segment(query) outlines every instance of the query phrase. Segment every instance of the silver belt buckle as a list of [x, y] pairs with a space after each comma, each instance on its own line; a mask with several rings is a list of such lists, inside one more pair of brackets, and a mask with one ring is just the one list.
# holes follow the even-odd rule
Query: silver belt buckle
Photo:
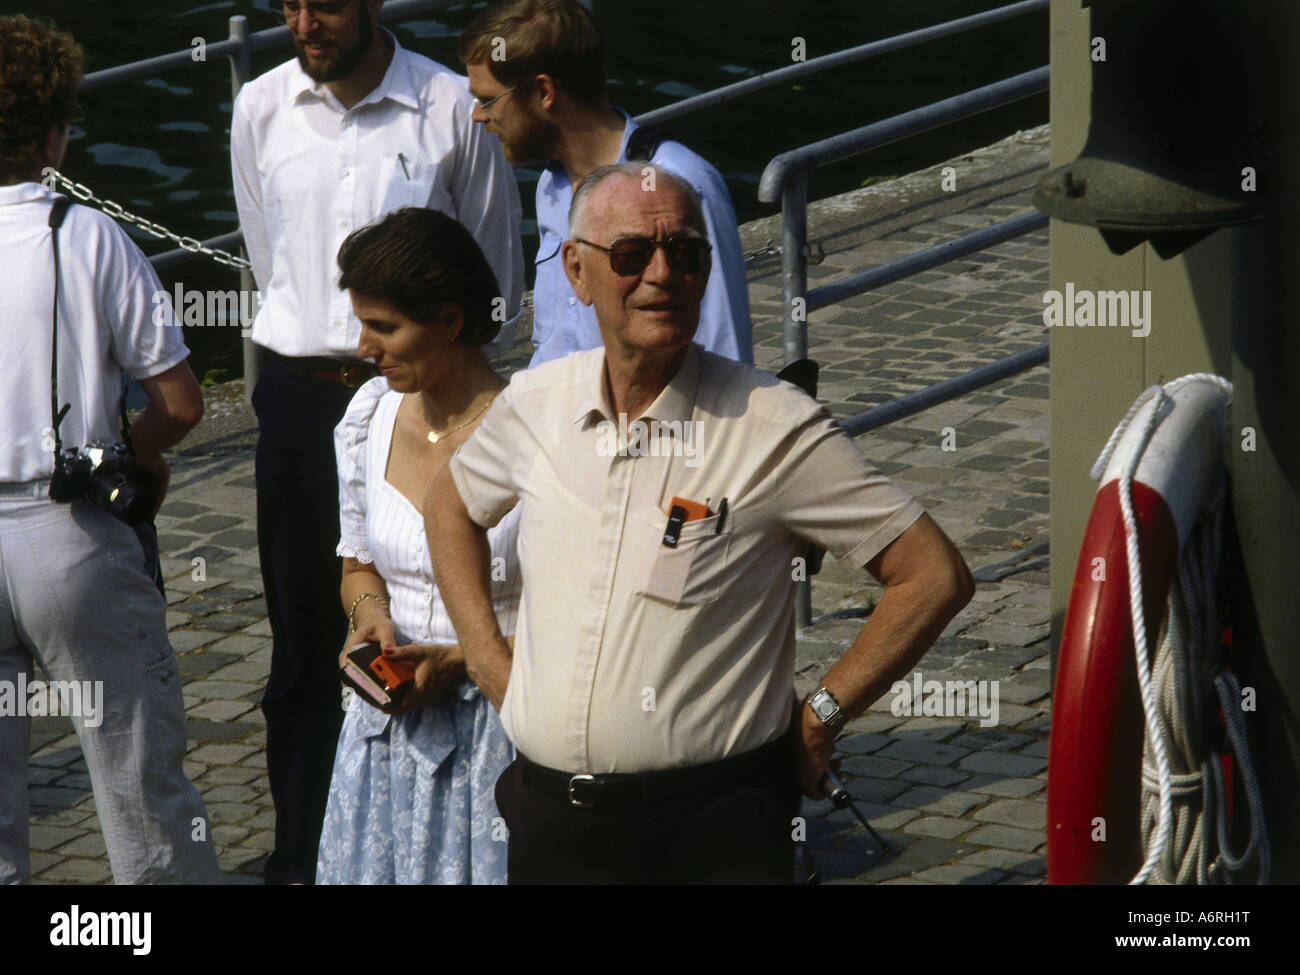
[[571, 805], [583, 808], [592, 808], [596, 803], [581, 800], [576, 796], [574, 791], [576, 782], [582, 781], [595, 784], [595, 775], [583, 773], [571, 776], [568, 789], [568, 797]]

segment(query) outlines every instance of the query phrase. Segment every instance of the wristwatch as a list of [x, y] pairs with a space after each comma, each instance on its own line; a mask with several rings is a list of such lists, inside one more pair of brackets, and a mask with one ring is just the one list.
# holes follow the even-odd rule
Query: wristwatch
[[830, 693], [825, 687], [821, 687], [811, 695], [808, 702], [814, 713], [825, 725], [833, 731], [838, 731], [846, 722], [847, 716]]

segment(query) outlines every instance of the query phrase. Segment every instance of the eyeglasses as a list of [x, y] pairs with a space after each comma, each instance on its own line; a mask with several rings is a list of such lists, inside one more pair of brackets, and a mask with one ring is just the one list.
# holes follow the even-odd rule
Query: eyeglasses
[[474, 102], [478, 109], [486, 113], [489, 107], [497, 101], [516, 90], [519, 86], [515, 86], [484, 102], [481, 98], [475, 97]]
[[620, 238], [607, 247], [576, 237], [576, 242], [597, 248], [608, 253], [611, 269], [620, 276], [629, 276], [642, 273], [649, 264], [656, 249], [662, 247], [670, 266], [683, 274], [696, 274], [702, 271], [711, 250], [711, 243], [703, 237], [687, 235], [675, 235], [659, 240], [654, 240], [644, 237]]

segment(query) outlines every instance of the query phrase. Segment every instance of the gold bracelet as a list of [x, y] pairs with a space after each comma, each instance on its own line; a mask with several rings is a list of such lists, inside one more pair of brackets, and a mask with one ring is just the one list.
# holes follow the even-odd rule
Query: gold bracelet
[[377, 594], [365, 592], [357, 596], [353, 601], [348, 614], [350, 632], [355, 632], [356, 628], [355, 626], [354, 615], [359, 604], [366, 599], [374, 599], [380, 602], [387, 613], [389, 610], [389, 603], [386, 598]]

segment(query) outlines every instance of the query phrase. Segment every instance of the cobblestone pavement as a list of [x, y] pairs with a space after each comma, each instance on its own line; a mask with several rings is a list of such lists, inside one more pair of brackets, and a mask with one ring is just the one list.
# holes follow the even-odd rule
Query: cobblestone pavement
[[[998, 703], [996, 724], [971, 712], [954, 717], [931, 714], [934, 693], [924, 687], [914, 715], [895, 713], [890, 693], [848, 726], [840, 742], [842, 780], [872, 824], [895, 848], [894, 856], [878, 858], [850, 810], [805, 801], [807, 848], [824, 882], [941, 883], [1040, 883], [1043, 875], [1044, 798], [1048, 724], [1048, 394], [1046, 366], [859, 438], [866, 456], [917, 496], [958, 545], [979, 579], [978, 593], [917, 667], [923, 681], [988, 681]], [[230, 883], [256, 883], [273, 840], [274, 813], [265, 774], [265, 727], [258, 704], [272, 653], [256, 550], [252, 448], [255, 431], [238, 382], [210, 390], [208, 415], [174, 460], [171, 492], [159, 523], [168, 593], [168, 624], [185, 683], [189, 751], [186, 769], [207, 801], [222, 867]], [[1042, 231], [810, 315], [809, 355], [822, 365], [820, 396], [842, 418], [1045, 340], [1040, 301], [1048, 279], [1047, 233]], [[822, 242], [826, 259], [809, 270], [813, 286], [1025, 211], [1048, 150], [1045, 128], [952, 161], [958, 192], [943, 192], [939, 167], [817, 204], [810, 209], [809, 239]], [[30, 760], [32, 868], [37, 883], [104, 883], [112, 880], [80, 748], [66, 718], [36, 718]], [[864, 571], [828, 561], [813, 585], [815, 624], [800, 633], [797, 685], [805, 693], [851, 641], [880, 591]], [[757, 366], [774, 371], [781, 361], [780, 258], [764, 257], [750, 265]], [[747, 251], [780, 237], [778, 217], [742, 228]], [[523, 339], [506, 362], [512, 371], [527, 360]]]

